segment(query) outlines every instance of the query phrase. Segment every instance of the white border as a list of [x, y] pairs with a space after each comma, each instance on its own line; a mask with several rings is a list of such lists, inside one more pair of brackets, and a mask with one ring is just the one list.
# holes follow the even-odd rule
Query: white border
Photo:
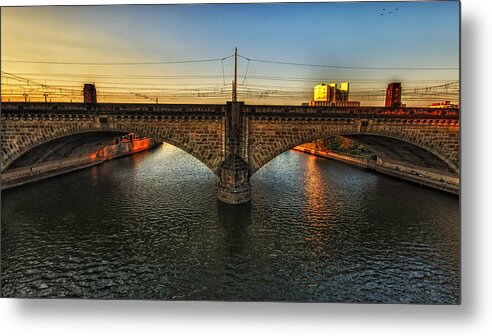
[[[462, 244], [463, 297], [461, 306], [317, 304], [187, 302], [137, 301], [33, 300], [0, 299], [0, 334], [7, 335], [154, 335], [327, 335], [492, 335], [491, 267], [492, 223], [488, 210], [491, 205], [490, 169], [492, 162], [491, 142], [487, 135], [492, 124], [490, 106], [491, 89], [488, 81], [490, 75], [492, 22], [488, 2], [483, 0], [462, 0], [462, 151]], [[134, 1], [71, 1], [70, 4], [91, 4], [138, 3]], [[1, 5], [38, 5], [41, 1], [5, 0]], [[62, 1], [43, 1], [42, 4], [66, 4]], [[143, 3], [163, 3], [159, 1], [147, 0]], [[207, 1], [215, 3], [229, 1]]]

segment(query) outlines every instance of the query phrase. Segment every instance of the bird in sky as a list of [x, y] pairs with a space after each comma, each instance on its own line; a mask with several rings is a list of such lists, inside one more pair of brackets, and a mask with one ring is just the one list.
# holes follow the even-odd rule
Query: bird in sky
[[396, 14], [396, 11], [400, 11], [398, 10], [400, 9], [396, 8], [392, 11], [386, 11], [386, 8], [383, 8], [381, 14], [380, 12], [380, 16], [386, 15], [390, 15], [394, 13]]

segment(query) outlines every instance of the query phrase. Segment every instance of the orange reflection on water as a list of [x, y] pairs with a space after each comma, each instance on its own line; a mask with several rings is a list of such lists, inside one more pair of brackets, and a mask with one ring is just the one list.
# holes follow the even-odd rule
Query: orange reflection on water
[[331, 208], [328, 205], [329, 187], [326, 182], [319, 164], [320, 159], [313, 155], [309, 155], [307, 162], [305, 177], [306, 182], [305, 187], [306, 202], [305, 207], [306, 215], [309, 225], [305, 226], [304, 235], [304, 239], [309, 245], [310, 254], [316, 255], [325, 250], [330, 239], [330, 233], [331, 229], [329, 221], [334, 215]]

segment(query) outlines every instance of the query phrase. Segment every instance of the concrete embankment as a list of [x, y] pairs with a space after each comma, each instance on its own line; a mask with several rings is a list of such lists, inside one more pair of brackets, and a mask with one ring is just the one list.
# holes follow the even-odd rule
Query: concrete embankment
[[109, 160], [146, 150], [156, 145], [151, 138], [144, 138], [142, 139], [136, 139], [130, 142], [122, 142], [118, 144], [102, 146], [98, 151], [84, 155], [75, 156], [57, 159], [44, 162], [40, 162], [32, 165], [9, 169], [2, 173], [1, 177], [2, 179], [1, 190], [7, 189], [49, 178], [97, 165]]
[[428, 168], [395, 161], [383, 161], [379, 159], [375, 161], [365, 157], [331, 151], [323, 151], [302, 146], [298, 146], [293, 149], [328, 159], [332, 159], [383, 174], [402, 179], [421, 185], [455, 194], [459, 194], [460, 189], [459, 185], [460, 183], [458, 174]]

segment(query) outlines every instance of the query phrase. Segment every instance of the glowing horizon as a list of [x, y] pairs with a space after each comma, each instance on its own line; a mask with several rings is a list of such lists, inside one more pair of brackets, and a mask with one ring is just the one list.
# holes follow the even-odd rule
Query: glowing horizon
[[[273, 104], [298, 105], [313, 100], [313, 87], [322, 82], [350, 82], [350, 100], [360, 100], [363, 105], [384, 105], [384, 96], [378, 100], [368, 99], [372, 95], [380, 95], [390, 81], [399, 81], [408, 93], [408, 101], [402, 100], [409, 106], [423, 106], [442, 100], [450, 100], [457, 104], [459, 88], [455, 83], [445, 90], [444, 84], [459, 81], [459, 1], [426, 2], [262, 4], [174, 5], [2, 7], [2, 100], [23, 101], [25, 93], [31, 101], [81, 101], [83, 83], [95, 83], [99, 101], [138, 102], [181, 103], [223, 103], [231, 98], [233, 63], [231, 56], [235, 46], [242, 57], [238, 61], [238, 98], [249, 104]], [[420, 94], [410, 95], [413, 89], [442, 86], [435, 98]], [[399, 12], [392, 17], [381, 15], [382, 7], [396, 7]], [[204, 60], [196, 63], [148, 64], [152, 62], [178, 62]], [[332, 65], [340, 67], [315, 67], [311, 65]], [[345, 27], [341, 31], [329, 27]], [[25, 63], [21, 61], [32, 61], [45, 63]], [[280, 62], [268, 63], [260, 60]]]

